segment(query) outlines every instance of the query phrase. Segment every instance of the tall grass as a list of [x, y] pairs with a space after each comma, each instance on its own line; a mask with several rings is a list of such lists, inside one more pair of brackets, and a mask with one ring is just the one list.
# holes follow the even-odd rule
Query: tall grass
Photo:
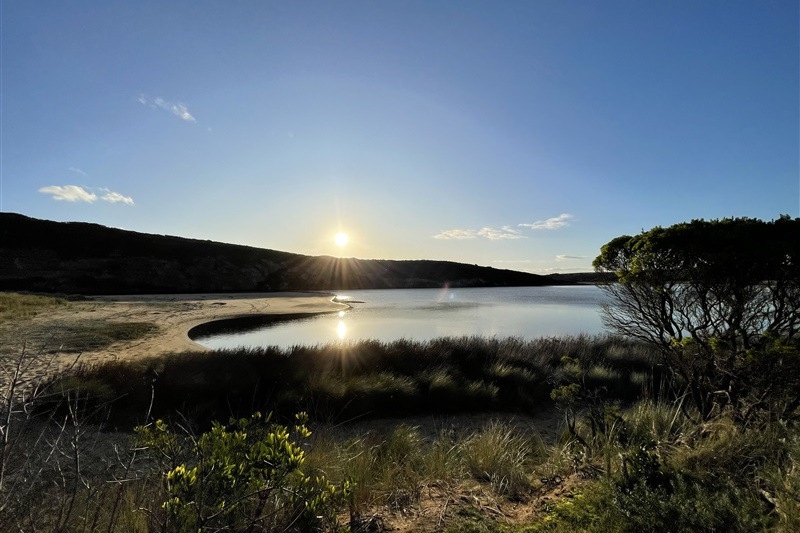
[[447, 492], [458, 492], [458, 487], [471, 482], [486, 485], [493, 494], [499, 497], [521, 500], [530, 495], [535, 468], [547, 460], [548, 453], [542, 441], [506, 424], [489, 420], [480, 428], [464, 433], [443, 430], [431, 436], [424, 436], [418, 427], [410, 426], [401, 422], [391, 427], [369, 431], [356, 437], [337, 439], [331, 436], [320, 436], [308, 458], [315, 467], [325, 472], [333, 480], [351, 480], [354, 484], [350, 511], [358, 514], [364, 514], [377, 508], [386, 508], [398, 512], [412, 509], [432, 488], [441, 488]]
[[505, 425], [494, 423], [467, 439], [463, 447], [463, 458], [467, 469], [476, 480], [489, 482], [496, 493], [516, 499], [522, 499], [530, 493], [532, 468], [546, 456], [542, 440], [522, 435]]
[[[549, 394], [565, 355], [594, 366], [589, 379], [608, 390], [611, 397], [629, 400], [642, 393], [642, 372], [653, 374], [655, 356], [634, 343], [607, 337], [581, 337], [527, 341], [515, 338], [503, 339], [468, 337], [436, 339], [428, 342], [402, 340], [391, 342], [365, 341], [348, 345], [298, 346], [283, 350], [275, 347], [175, 354], [132, 362], [114, 362], [78, 368], [67, 378], [54, 385], [53, 390], [85, 389], [90, 396], [100, 390], [102, 398], [95, 398], [95, 403], [124, 398], [111, 415], [126, 419], [144, 411], [155, 391], [154, 414], [165, 417], [177, 411], [197, 420], [226, 419], [230, 416], [242, 416], [256, 409], [273, 411], [283, 416], [303, 409], [320, 420], [344, 420], [367, 416], [402, 416], [418, 413], [452, 413], [474, 411], [500, 411], [530, 413], [550, 403]], [[630, 361], [615, 355], [604, 360], [604, 354], [617, 354], [627, 346], [634, 353]]]

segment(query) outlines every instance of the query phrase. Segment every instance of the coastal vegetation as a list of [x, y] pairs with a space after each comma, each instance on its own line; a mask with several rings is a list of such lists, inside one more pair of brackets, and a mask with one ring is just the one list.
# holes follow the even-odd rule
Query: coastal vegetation
[[[684, 386], [661, 370], [660, 353], [641, 342], [611, 337], [580, 337], [533, 340], [472, 338], [354, 344], [347, 353], [334, 346], [176, 354], [139, 363], [114, 362], [75, 368], [24, 400], [6, 399], [11, 411], [4, 449], [3, 518], [14, 529], [86, 531], [284, 530], [374, 529], [402, 522], [408, 530], [491, 531], [794, 531], [800, 523], [800, 435], [789, 418], [747, 426], [725, 412], [704, 421], [682, 393]], [[536, 430], [536, 420], [555, 411], [562, 422], [562, 433], [547, 435]], [[458, 412], [487, 413], [479, 425], [467, 428], [447, 421]], [[281, 442], [276, 448], [254, 448], [257, 442]], [[297, 502], [316, 501], [310, 515]], [[310, 418], [295, 418], [298, 409], [308, 409]], [[269, 421], [256, 413], [273, 411]], [[247, 479], [247, 490], [233, 481]], [[285, 466], [264, 471], [264, 464]]]
[[76, 389], [86, 393], [92, 409], [103, 410], [103, 417], [122, 423], [136, 422], [146, 411], [157, 417], [179, 416], [198, 422], [246, 416], [256, 407], [286, 419], [299, 410], [308, 412], [314, 420], [337, 422], [366, 417], [402, 416], [416, 414], [491, 411], [530, 414], [550, 402], [550, 390], [573, 365], [563, 361], [577, 361], [585, 370], [579, 378], [588, 387], [605, 389], [610, 399], [632, 401], [646, 388], [656, 391], [662, 387], [661, 371], [654, 366], [656, 352], [642, 344], [613, 337], [584, 337], [525, 340], [515, 338], [499, 339], [476, 337], [444, 338], [421, 342], [406, 339], [390, 342], [364, 341], [352, 344], [330, 344], [317, 346], [271, 347], [172, 354], [135, 361], [111, 361], [90, 366], [78, 366], [49, 384], [56, 400]]
[[746, 423], [763, 416], [785, 419], [794, 415], [800, 403], [800, 363], [795, 356], [800, 333], [800, 220], [784, 216], [770, 222], [745, 218], [708, 221], [698, 220], [665, 228], [655, 228], [634, 237], [621, 236], [604, 245], [594, 264], [599, 270], [616, 274], [619, 282], [604, 285], [611, 298], [604, 310], [605, 323], [614, 331], [627, 337], [640, 339], [659, 350], [663, 364], [685, 384], [689, 400], [705, 421], [726, 410]]
[[[743, 219], [692, 222], [616, 238], [604, 246], [594, 264], [602, 274], [613, 273], [618, 281], [604, 286], [612, 299], [604, 310], [606, 323], [616, 335], [528, 340], [470, 337], [305, 346], [178, 353], [131, 361], [104, 361], [33, 379], [23, 375], [30, 359], [48, 355], [21, 351], [7, 376], [0, 430], [0, 527], [11, 530], [78, 531], [446, 531], [489, 532], [800, 531], [800, 316], [798, 220], [783, 217], [771, 222]], [[35, 300], [31, 313], [59, 303]], [[560, 422], [559, 431], [544, 431], [554, 414]], [[480, 417], [473, 425], [456, 422], [465, 415]]]

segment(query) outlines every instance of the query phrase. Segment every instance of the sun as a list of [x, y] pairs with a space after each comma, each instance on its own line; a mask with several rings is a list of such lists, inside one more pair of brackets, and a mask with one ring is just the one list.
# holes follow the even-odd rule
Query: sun
[[341, 247], [345, 246], [349, 241], [349, 238], [347, 234], [342, 232], [340, 232], [336, 234], [334, 239], [336, 244]]

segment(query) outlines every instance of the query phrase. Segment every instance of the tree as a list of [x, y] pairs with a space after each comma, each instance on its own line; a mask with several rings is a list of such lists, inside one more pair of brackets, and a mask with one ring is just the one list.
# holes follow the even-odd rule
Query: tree
[[[676, 224], [667, 228], [656, 227], [637, 236], [622, 236], [608, 242], [593, 263], [597, 272], [615, 272], [618, 281], [603, 285], [610, 298], [603, 310], [604, 323], [615, 332], [643, 340], [658, 347], [668, 368], [685, 382], [692, 401], [706, 420], [721, 408], [730, 407], [744, 418], [764, 407], [774, 410], [777, 397], [783, 394], [780, 408], [785, 416], [797, 409], [797, 379], [788, 377], [789, 366], [797, 374], [797, 343], [800, 336], [800, 219], [783, 216], [770, 222], [747, 218], [727, 219]], [[775, 378], [776, 387], [762, 380], [757, 385], [748, 373], [757, 369]]]

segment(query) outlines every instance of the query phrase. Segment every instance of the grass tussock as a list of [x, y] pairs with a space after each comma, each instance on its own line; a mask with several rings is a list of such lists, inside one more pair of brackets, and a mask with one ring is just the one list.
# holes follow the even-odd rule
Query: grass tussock
[[502, 424], [491, 424], [482, 431], [471, 436], [463, 444], [463, 456], [466, 469], [478, 481], [488, 482], [496, 493], [514, 499], [521, 499], [530, 494], [532, 467], [540, 462], [545, 455], [544, 446], [539, 439], [527, 437]]
[[65, 299], [55, 297], [20, 293], [0, 292], [0, 321], [11, 320], [23, 318], [29, 318], [49, 309], [68, 304]]

